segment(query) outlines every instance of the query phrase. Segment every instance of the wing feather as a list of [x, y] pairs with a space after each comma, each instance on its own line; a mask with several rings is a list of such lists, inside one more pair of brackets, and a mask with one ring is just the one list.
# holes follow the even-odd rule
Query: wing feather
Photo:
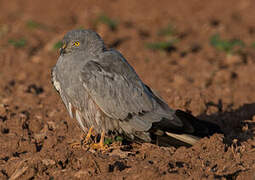
[[107, 54], [100, 62], [93, 60], [89, 61], [83, 68], [81, 75], [81, 80], [86, 90], [90, 95], [95, 102], [102, 110], [106, 114], [110, 117], [123, 120], [130, 116], [144, 112], [153, 110], [153, 105], [151, 100], [144, 90], [144, 86], [140, 79], [134, 71], [131, 66], [124, 61], [111, 54]]
[[88, 92], [93, 100], [106, 115], [112, 118], [124, 121], [129, 121], [130, 125], [140, 131], [149, 130], [151, 127], [153, 122], [158, 122], [163, 117], [169, 118], [171, 123], [178, 126], [182, 126], [182, 122], [172, 116], [175, 112], [171, 112], [167, 105], [162, 102], [158, 103], [153, 93], [149, 91], [140, 79], [132, 67], [128, 63], [121, 54], [115, 51], [107, 51], [101, 58], [100, 60], [92, 60], [85, 64], [82, 70], [80, 78], [86, 91]]

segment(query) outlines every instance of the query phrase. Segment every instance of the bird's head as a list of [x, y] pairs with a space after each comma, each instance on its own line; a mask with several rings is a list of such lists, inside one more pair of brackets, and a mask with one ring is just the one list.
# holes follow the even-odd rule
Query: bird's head
[[91, 30], [84, 30], [78, 29], [80, 30], [74, 30], [67, 32], [62, 41], [62, 46], [60, 49], [60, 55], [65, 55], [65, 54], [81, 52], [81, 51], [93, 54], [96, 54], [102, 52], [105, 48], [104, 43], [100, 36], [95, 32]]

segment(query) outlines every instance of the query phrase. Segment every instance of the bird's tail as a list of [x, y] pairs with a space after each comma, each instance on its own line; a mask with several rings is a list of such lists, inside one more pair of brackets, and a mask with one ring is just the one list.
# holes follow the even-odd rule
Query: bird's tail
[[222, 132], [219, 126], [215, 124], [208, 122], [200, 120], [196, 118], [190, 114], [186, 112], [180, 110], [176, 110], [175, 114], [183, 123], [184, 124], [184, 128], [180, 131], [178, 130], [176, 131], [172, 130], [174, 131], [165, 132], [166, 135], [171, 137], [175, 139], [185, 143], [189, 145], [193, 145], [200, 139], [211, 135], [215, 133], [222, 133]]
[[[156, 135], [157, 139], [160, 138], [164, 145], [170, 144], [179, 146], [180, 145], [186, 145], [188, 146], [193, 145], [200, 139], [204, 137], [209, 136], [215, 133], [222, 133], [222, 132], [219, 126], [215, 124], [197, 119], [192, 115], [188, 113], [181, 110], [171, 110], [161, 97], [160, 98], [159, 94], [145, 85], [148, 91], [157, 103], [160, 108], [156, 110], [163, 110], [163, 112], [167, 112], [171, 117], [175, 116], [177, 122], [182, 122], [182, 126], [179, 126], [174, 123], [168, 117], [162, 118], [160, 122], [153, 122], [150, 131], [153, 132], [152, 134]], [[158, 114], [163, 114], [162, 111]]]
[[186, 134], [178, 134], [169, 132], [165, 132], [166, 134], [167, 135], [175, 139], [185, 143], [189, 145], [193, 145], [198, 142], [199, 139], [200, 141], [200, 138], [192, 135]]

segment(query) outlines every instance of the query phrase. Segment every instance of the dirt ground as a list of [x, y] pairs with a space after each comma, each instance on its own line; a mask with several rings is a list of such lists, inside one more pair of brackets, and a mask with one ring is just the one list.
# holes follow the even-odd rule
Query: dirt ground
[[[212, 0], [192, 0], [186, 1], [164, 0], [139, 1], [109, 0], [86, 1], [80, 0], [72, 1], [52, 0], [36, 1], [31, 0], [23, 1], [8, 1], [0, 0], [0, 140], [0, 179], [143, 179], [251, 179], [255, 179], [255, 142], [254, 138], [255, 122], [255, 24], [255, 4], [253, 0]], [[113, 148], [111, 152], [103, 153], [70, 148], [70, 144], [79, 141], [83, 134], [74, 120], [70, 118], [60, 98], [52, 86], [50, 78], [51, 68], [55, 65], [58, 56], [57, 43], [68, 30], [82, 27], [96, 30], [103, 38], [108, 46], [113, 47], [120, 51], [135, 69], [143, 81], [158, 92], [172, 108], [178, 108], [190, 112], [198, 118], [214, 122], [220, 125], [225, 134], [215, 134], [209, 138], [204, 138], [191, 148], [160, 147], [150, 143], [125, 145]], [[172, 44], [166, 48], [148, 45], [148, 43], [172, 41]], [[219, 35], [221, 39], [212, 44], [212, 37], [215, 33]], [[235, 41], [236, 47], [225, 47]]]

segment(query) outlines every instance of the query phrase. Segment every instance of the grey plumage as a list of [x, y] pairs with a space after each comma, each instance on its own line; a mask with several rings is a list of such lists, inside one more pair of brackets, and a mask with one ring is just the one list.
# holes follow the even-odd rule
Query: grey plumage
[[[179, 114], [178, 116], [175, 110], [169, 108], [167, 104], [142, 82], [134, 70], [119, 52], [112, 49], [106, 49], [103, 41], [98, 34], [90, 30], [74, 30], [67, 33], [63, 40], [65, 47], [61, 50], [61, 54], [56, 65], [52, 71], [52, 81], [56, 89], [59, 93], [71, 117], [75, 117], [84, 132], [93, 125], [97, 133], [112, 131], [125, 135], [131, 139], [139, 139], [147, 142], [151, 142], [151, 138], [155, 135], [166, 136], [171, 136], [189, 144], [194, 144], [199, 138], [187, 135], [193, 133], [197, 130], [189, 120], [189, 116], [194, 117], [178, 110]], [[198, 124], [206, 131], [208, 126], [203, 122]], [[179, 134], [175, 137], [173, 134]], [[197, 123], [201, 121], [197, 120]]]

